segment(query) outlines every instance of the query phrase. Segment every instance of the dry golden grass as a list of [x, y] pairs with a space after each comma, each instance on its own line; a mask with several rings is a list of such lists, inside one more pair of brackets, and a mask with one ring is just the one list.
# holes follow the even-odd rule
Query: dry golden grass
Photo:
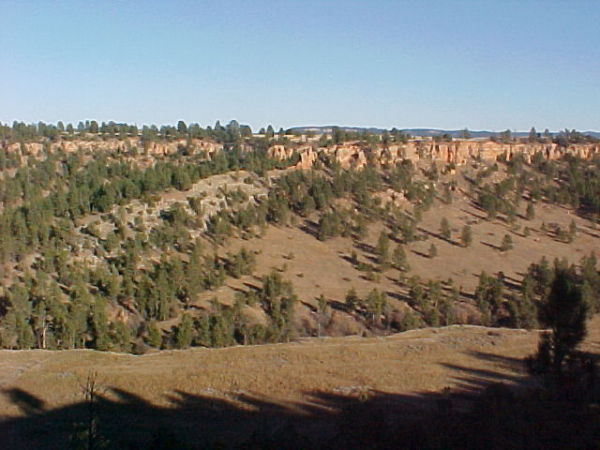
[[[517, 221], [522, 230], [513, 234], [508, 225], [501, 220], [489, 221], [476, 219], [486, 215], [473, 206], [467, 198], [458, 193], [451, 206], [438, 202], [423, 216], [418, 234], [429, 234], [429, 239], [404, 246], [411, 269], [407, 276], [418, 275], [424, 279], [446, 280], [450, 278], [466, 293], [473, 293], [478, 283], [480, 272], [484, 270], [489, 274], [504, 273], [507, 278], [519, 282], [531, 262], [538, 262], [544, 255], [551, 264], [554, 258], [565, 258], [572, 263], [578, 263], [582, 256], [600, 252], [600, 231], [594, 230], [591, 222], [575, 215], [572, 210], [552, 205], [541, 204], [536, 207], [536, 218], [530, 222], [519, 217]], [[280, 270], [284, 278], [292, 281], [300, 300], [316, 305], [316, 298], [323, 293], [328, 299], [343, 302], [348, 289], [354, 287], [359, 295], [366, 296], [371, 289], [376, 288], [388, 293], [393, 302], [393, 293], [406, 293], [406, 287], [398, 282], [399, 271], [391, 269], [380, 275], [378, 281], [367, 281], [364, 273], [353, 267], [348, 258], [355, 250], [360, 261], [376, 266], [372, 253], [357, 247], [351, 239], [338, 237], [322, 242], [299, 227], [278, 227], [270, 226], [263, 237], [246, 240], [232, 239], [221, 253], [234, 252], [243, 246], [257, 252], [257, 270], [254, 276], [228, 280], [226, 286], [204, 295], [204, 300], [215, 297], [226, 303], [231, 303], [236, 289], [247, 290], [249, 285], [259, 286], [261, 276], [275, 269]], [[542, 222], [559, 224], [565, 230], [573, 218], [580, 230], [572, 243], [561, 242], [540, 230]], [[467, 249], [459, 245], [462, 226], [472, 224], [473, 244]], [[444, 216], [448, 219], [452, 228], [451, 243], [439, 238], [440, 221]], [[380, 223], [370, 225], [364, 244], [374, 247], [382, 227]], [[515, 247], [507, 252], [500, 252], [498, 248], [505, 234], [510, 234]], [[432, 242], [437, 248], [437, 256], [432, 259], [425, 256]], [[522, 231], [527, 225], [531, 230], [530, 237], [523, 237]], [[519, 213], [525, 214], [526, 202], [522, 201]], [[390, 251], [397, 245], [390, 241]]]
[[[109, 398], [112, 387], [138, 396], [154, 405], [167, 407], [171, 405], [170, 397], [177, 392], [227, 399], [229, 395], [245, 393], [274, 402], [306, 402], [314, 391], [353, 395], [365, 391], [412, 394], [438, 391], [446, 387], [465, 387], [479, 381], [508, 381], [524, 374], [520, 363], [506, 363], [535, 352], [538, 336], [536, 331], [497, 329], [469, 326], [453, 326], [448, 328], [415, 330], [383, 338], [361, 338], [357, 337], [310, 339], [295, 343], [213, 349], [198, 348], [181, 351], [165, 351], [138, 356], [87, 351], [0, 351], [0, 382], [3, 390], [18, 388], [42, 400], [46, 410], [82, 401], [81, 385], [89, 373], [97, 371], [99, 383]], [[0, 396], [0, 410], [4, 418], [22, 415], [21, 409], [6, 396]], [[593, 350], [600, 344], [600, 316], [590, 322], [590, 335], [586, 343], [587, 348]]]

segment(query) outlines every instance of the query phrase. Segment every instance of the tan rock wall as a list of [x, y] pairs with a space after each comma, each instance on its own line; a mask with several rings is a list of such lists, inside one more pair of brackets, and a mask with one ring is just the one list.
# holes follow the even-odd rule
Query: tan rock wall
[[582, 144], [572, 145], [566, 148], [559, 147], [555, 144], [532, 144], [522, 143], [506, 144], [489, 141], [455, 141], [447, 143], [436, 143], [432, 141], [412, 141], [402, 145], [392, 145], [371, 150], [362, 147], [355, 143], [349, 143], [322, 150], [333, 156], [336, 161], [344, 168], [362, 168], [367, 162], [369, 153], [373, 153], [372, 158], [375, 163], [384, 164], [394, 164], [406, 159], [416, 162], [423, 160], [428, 160], [445, 163], [453, 163], [457, 165], [464, 165], [470, 160], [475, 158], [490, 162], [494, 162], [501, 158], [511, 159], [517, 154], [522, 154], [526, 161], [530, 161], [534, 154], [541, 152], [547, 160], [555, 160], [566, 154], [572, 154], [585, 159], [590, 159], [600, 154], [600, 144]]
[[[559, 147], [555, 144], [537, 143], [502, 143], [489, 141], [459, 140], [438, 143], [431, 140], [414, 140], [404, 144], [393, 144], [386, 147], [368, 148], [357, 142], [349, 142], [326, 148], [315, 148], [309, 145], [298, 146], [298, 144], [287, 146], [279, 144], [271, 146], [268, 150], [268, 156], [275, 159], [282, 160], [290, 158], [295, 150], [301, 156], [296, 168], [308, 169], [317, 161], [319, 153], [324, 152], [336, 161], [345, 169], [361, 169], [370, 161], [376, 164], [394, 164], [405, 159], [417, 162], [423, 160], [462, 165], [475, 157], [492, 163], [500, 158], [512, 159], [516, 154], [522, 154], [528, 163], [534, 154], [541, 152], [547, 160], [555, 160], [567, 153], [589, 160], [600, 153], [600, 144], [574, 144], [566, 148]], [[184, 139], [169, 142], [157, 141], [144, 144], [139, 138], [132, 137], [126, 139], [88, 140], [60, 141], [47, 144], [36, 142], [20, 144], [16, 143], [5, 146], [9, 153], [16, 153], [24, 163], [28, 157], [41, 158], [47, 148], [51, 153], [60, 150], [70, 153], [81, 149], [91, 151], [102, 151], [124, 153], [136, 148], [139, 155], [162, 156], [176, 153], [185, 147], [191, 154], [204, 153], [210, 156], [223, 148], [222, 144], [207, 140], [194, 139], [190, 142]], [[244, 151], [250, 150], [246, 145]]]
[[[123, 153], [127, 152], [133, 149], [137, 149], [140, 154], [157, 155], [165, 155], [177, 153], [182, 148], [188, 146], [188, 141], [184, 139], [169, 142], [163, 141], [158, 141], [146, 143], [146, 146], [139, 138], [129, 138], [125, 139], [89, 140], [72, 140], [74, 141], [63, 140], [45, 145], [51, 153], [62, 150], [67, 153], [72, 153], [79, 150], [90, 151], [101, 151]], [[6, 148], [9, 153], [15, 153], [23, 159], [31, 156], [40, 158], [44, 152], [44, 144], [37, 142], [31, 142], [27, 143], [15, 143], [7, 145]], [[189, 150], [192, 153], [198, 153], [205, 152], [209, 155], [224, 148], [221, 144], [205, 140], [195, 139], [190, 142]]]

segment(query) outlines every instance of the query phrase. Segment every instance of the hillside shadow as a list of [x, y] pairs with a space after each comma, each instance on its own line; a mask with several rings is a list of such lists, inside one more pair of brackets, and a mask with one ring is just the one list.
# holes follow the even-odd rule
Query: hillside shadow
[[403, 302], [408, 302], [411, 298], [408, 296], [395, 291], [386, 291], [385, 293], [387, 297]]
[[436, 233], [421, 227], [419, 227], [418, 230], [419, 231], [426, 234], [430, 236], [446, 242], [454, 246], [461, 247], [460, 243], [451, 239], [445, 237], [439, 233]]
[[252, 283], [248, 282], [243, 282], [243, 285], [248, 288], [249, 291], [246, 291], [242, 289], [241, 292], [246, 293], [250, 291], [257, 292], [259, 292], [261, 288], [261, 286], [260, 285], [256, 285]]
[[510, 291], [519, 292], [521, 292], [522, 286], [521, 288], [521, 283], [515, 282], [505, 277], [502, 281], [504, 287]]
[[341, 256], [340, 254], [340, 258], [348, 263], [353, 267], [354, 267], [357, 265], [355, 260], [349, 255], [342, 254]]
[[355, 248], [365, 253], [368, 253], [372, 255], [375, 255], [375, 249], [373, 246], [363, 242], [356, 242], [355, 244]]
[[428, 259], [431, 259], [429, 255], [423, 252], [419, 251], [415, 249], [411, 249], [410, 251], [418, 256]]
[[11, 403], [18, 407], [21, 412], [27, 416], [42, 413], [45, 409], [45, 402], [41, 399], [19, 388], [4, 389], [2, 393]]
[[488, 247], [492, 248], [492, 249], [497, 251], [501, 251], [501, 248], [498, 246], [494, 244], [488, 242], [482, 241], [480, 241], [481, 244]]
[[[470, 215], [471, 216], [479, 220], [480, 221], [486, 221], [487, 219], [487, 217], [485, 216], [479, 215], [469, 210], [464, 208], [460, 208], [460, 211]], [[479, 211], [480, 211], [480, 209], [476, 209]]]
[[441, 365], [446, 368], [451, 369], [458, 373], [452, 377], [457, 386], [465, 392], [476, 392], [480, 389], [485, 387], [492, 383], [505, 382], [515, 383], [516, 384], [524, 382], [526, 378], [522, 375], [512, 374], [511, 375], [501, 372], [484, 369], [476, 369], [449, 363], [442, 363]]
[[587, 235], [593, 238], [600, 238], [600, 234], [598, 234], [594, 232], [590, 229], [585, 229], [587, 228], [580, 227], [578, 231]]
[[349, 313], [353, 311], [346, 303], [335, 300], [328, 300], [328, 306], [335, 310], [343, 312]]
[[528, 379], [520, 359], [478, 351], [466, 351], [468, 355], [494, 368], [469, 367], [447, 362], [439, 364], [449, 370], [453, 386], [437, 391], [426, 391], [400, 394], [373, 389], [364, 385], [341, 386], [328, 391], [303, 391], [302, 400], [282, 400], [246, 391], [217, 392], [207, 388], [191, 392], [175, 389], [164, 393], [161, 404], [154, 404], [135, 393], [112, 386], [104, 387], [94, 403], [83, 401], [48, 410], [44, 400], [18, 388], [3, 391], [4, 395], [24, 413], [23, 417], [6, 419], [0, 422], [0, 437], [3, 448], [42, 448], [46, 449], [89, 448], [74, 445], [80, 438], [87, 445], [89, 425], [94, 424], [93, 440], [96, 448], [127, 449], [193, 449], [208, 448], [255, 449], [454, 448], [570, 448], [577, 443], [588, 444], [600, 427], [590, 427], [590, 418], [582, 417], [574, 405], [556, 409], [538, 406], [538, 397], [517, 397], [515, 389], [527, 385]]
[[299, 229], [309, 235], [315, 238], [316, 239], [318, 238], [319, 230], [318, 224], [308, 219], [306, 219], [302, 224], [298, 226]]

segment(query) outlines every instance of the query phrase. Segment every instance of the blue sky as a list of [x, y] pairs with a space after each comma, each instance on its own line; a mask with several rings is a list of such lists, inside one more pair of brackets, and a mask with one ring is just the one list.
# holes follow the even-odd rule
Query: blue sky
[[600, 129], [600, 1], [459, 1], [217, 1], [18, 1], [0, 0], [0, 121], [76, 122], [83, 119], [137, 123], [174, 123], [180, 119], [205, 125], [235, 119], [256, 128], [269, 124], [279, 127], [337, 124], [351, 126], [464, 128], [500, 130], [507, 129]]

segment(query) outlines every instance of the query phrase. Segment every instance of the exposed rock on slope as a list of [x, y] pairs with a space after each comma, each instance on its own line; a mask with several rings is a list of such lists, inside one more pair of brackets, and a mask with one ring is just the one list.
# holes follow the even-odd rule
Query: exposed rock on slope
[[[300, 159], [295, 168], [308, 169], [317, 161], [319, 153], [334, 158], [344, 169], [353, 168], [361, 169], [370, 161], [376, 164], [393, 164], [404, 159], [415, 161], [424, 160], [458, 164], [466, 164], [471, 158], [477, 158], [487, 161], [495, 161], [501, 157], [509, 160], [517, 154], [522, 154], [528, 163], [535, 153], [541, 153], [545, 159], [554, 160], [565, 154], [571, 154], [588, 160], [600, 153], [600, 144], [573, 144], [565, 148], [553, 143], [503, 143], [490, 141], [462, 140], [440, 143], [430, 140], [413, 140], [405, 144], [380, 145], [373, 149], [367, 147], [357, 142], [348, 142], [330, 147], [315, 148], [307, 144], [274, 145], [269, 148], [268, 153], [269, 157], [280, 160], [288, 159], [296, 152]], [[50, 152], [61, 151], [71, 153], [79, 149], [93, 151], [127, 153], [136, 150], [138, 154], [150, 156], [164, 156], [184, 151], [189, 154], [205, 154], [209, 156], [222, 149], [224, 145], [208, 140], [199, 139], [145, 142], [138, 138], [132, 137], [124, 139], [109, 138], [78, 139], [44, 143], [36, 142], [4, 144], [7, 151], [19, 155], [23, 164], [28, 156], [39, 158], [46, 151]]]
[[541, 153], [545, 159], [554, 160], [565, 154], [571, 154], [586, 159], [590, 159], [595, 155], [600, 154], [600, 145], [594, 144], [573, 144], [566, 148], [553, 144], [511, 143], [507, 144], [490, 141], [474, 141], [468, 140], [445, 143], [437, 143], [433, 141], [414, 140], [402, 145], [395, 144], [388, 146], [380, 146], [375, 149], [370, 149], [358, 143], [345, 143], [315, 150], [310, 145], [297, 148], [280, 145], [274, 145], [269, 150], [269, 157], [282, 160], [291, 157], [294, 151], [298, 152], [302, 162], [298, 163], [298, 168], [309, 168], [317, 159], [317, 153], [322, 153], [331, 157], [345, 169], [352, 168], [360, 169], [366, 165], [369, 160], [377, 164], [394, 164], [404, 159], [415, 161], [423, 160], [434, 161], [459, 165], [466, 164], [471, 158], [476, 158], [491, 162], [504, 158], [511, 160], [516, 154], [522, 154], [528, 163], [536, 153]]

